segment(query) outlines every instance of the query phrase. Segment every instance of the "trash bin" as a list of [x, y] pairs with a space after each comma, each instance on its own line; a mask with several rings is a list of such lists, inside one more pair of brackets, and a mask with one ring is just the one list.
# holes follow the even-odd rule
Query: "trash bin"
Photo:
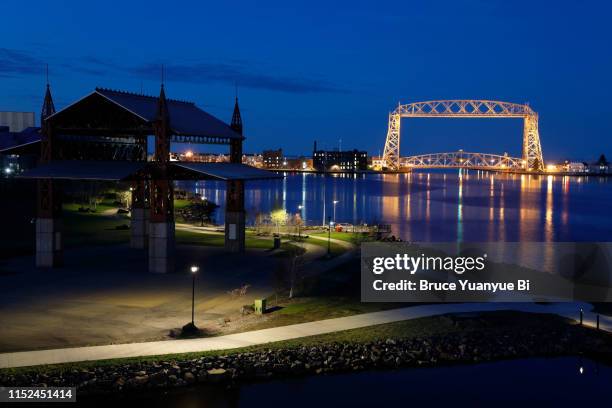
[[275, 249], [279, 249], [281, 245], [281, 240], [280, 236], [275, 234], [273, 240], [274, 240], [273, 247]]
[[256, 314], [264, 314], [266, 309], [266, 299], [255, 299], [254, 304], [254, 309]]

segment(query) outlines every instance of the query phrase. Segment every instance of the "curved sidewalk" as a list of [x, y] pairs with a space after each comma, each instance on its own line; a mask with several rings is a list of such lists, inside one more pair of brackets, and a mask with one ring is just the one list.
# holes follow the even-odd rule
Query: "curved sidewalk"
[[[446, 304], [424, 305], [402, 308], [292, 325], [215, 337], [183, 340], [173, 340], [85, 347], [18, 352], [0, 354], [0, 368], [19, 367], [121, 358], [219, 350], [225, 350], [334, 332], [450, 313], [480, 312], [509, 310], [533, 313], [545, 313], [554, 314], [578, 321], [581, 306], [585, 311], [584, 323], [589, 326], [594, 326], [596, 317], [590, 304], [574, 303], [537, 304], [531, 303], [464, 303], [462, 304]], [[601, 315], [600, 329], [612, 332], [612, 318]]]

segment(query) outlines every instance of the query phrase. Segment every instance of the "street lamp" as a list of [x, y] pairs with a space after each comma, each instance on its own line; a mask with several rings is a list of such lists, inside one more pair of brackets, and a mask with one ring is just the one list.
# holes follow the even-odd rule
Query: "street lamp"
[[298, 213], [300, 218], [298, 224], [298, 238], [301, 242], [301, 231], [302, 213], [303, 205], [301, 204], [299, 205], [298, 206]]
[[333, 220], [335, 224], [336, 218], [336, 204], [340, 203], [339, 202], [338, 200], [334, 200], [333, 203]]
[[328, 240], [327, 257], [331, 257], [331, 229], [334, 224], [334, 223], [331, 219], [331, 217], [328, 217], [328, 222], [329, 226], [328, 231]]
[[192, 326], [195, 326], [194, 322], [195, 296], [195, 281], [196, 275], [200, 268], [196, 265], [192, 265], [190, 268], [192, 275], [192, 318], [191, 322]]

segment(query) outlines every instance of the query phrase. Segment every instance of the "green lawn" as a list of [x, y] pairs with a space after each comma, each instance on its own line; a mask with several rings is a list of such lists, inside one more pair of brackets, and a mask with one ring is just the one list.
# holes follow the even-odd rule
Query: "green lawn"
[[67, 248], [80, 246], [95, 245], [104, 245], [128, 243], [130, 238], [130, 233], [129, 229], [116, 229], [119, 227], [129, 226], [130, 221], [128, 216], [122, 214], [114, 216], [104, 215], [103, 212], [109, 210], [117, 210], [114, 206], [103, 204], [98, 205], [96, 213], [87, 213], [79, 212], [78, 208], [82, 206], [78, 204], [66, 204], [63, 208], [63, 220], [65, 243]]
[[[331, 256], [334, 257], [342, 254], [346, 252], [347, 250], [345, 247], [339, 244], [332, 241], [330, 245]], [[326, 251], [328, 246], [328, 242], [323, 240], [315, 239], [309, 237], [303, 242], [323, 247]]]
[[174, 206], [175, 210], [177, 210], [182, 209], [186, 207], [191, 203], [193, 202], [192, 200], [180, 199], [175, 199], [174, 202]]
[[[314, 321], [347, 316], [358, 314], [380, 311], [402, 306], [401, 304], [386, 303], [362, 303], [357, 299], [350, 299], [346, 297], [335, 296], [324, 296], [320, 297], [304, 298], [299, 297], [292, 301], [289, 301], [285, 298], [280, 301], [280, 309], [270, 313], [267, 320], [263, 320], [258, 324], [249, 327], [249, 330], [255, 330], [296, 324]], [[275, 295], [268, 297], [268, 307], [275, 308]]]
[[[63, 205], [63, 219], [65, 244], [66, 248], [85, 246], [122, 244], [128, 243], [130, 239], [130, 232], [127, 228], [130, 224], [130, 218], [125, 214], [116, 214], [117, 207], [107, 200], [98, 204], [95, 212], [78, 212], [82, 204], [74, 203], [68, 203]], [[208, 233], [199, 233], [180, 230], [176, 230], [176, 241], [180, 244], [223, 247], [225, 238], [222, 234]], [[254, 233], [247, 231], [246, 238], [246, 247], [257, 249], [271, 249], [273, 244], [270, 238], [257, 237]], [[295, 249], [298, 245], [283, 237], [281, 249]], [[342, 253], [346, 250], [337, 244], [331, 243], [332, 257]], [[308, 239], [305, 241], [315, 245], [327, 247], [327, 242], [314, 239]], [[185, 206], [190, 202], [186, 200], [175, 200], [175, 207], [180, 208]]]
[[[340, 232], [332, 231], [331, 238], [356, 244], [360, 242], [368, 239], [367, 234], [363, 233]], [[321, 232], [314, 232], [312, 233], [308, 232], [307, 235], [309, 235], [327, 238], [329, 232], [323, 231]]]
[[[224, 247], [224, 235], [220, 234], [195, 232], [176, 229], [176, 242], [185, 245], [194, 245], [211, 246]], [[271, 239], [260, 238], [247, 234], [245, 238], [245, 244], [247, 249], [272, 249], [273, 243]], [[281, 244], [281, 249], [285, 251], [299, 249], [295, 243], [284, 241]]]

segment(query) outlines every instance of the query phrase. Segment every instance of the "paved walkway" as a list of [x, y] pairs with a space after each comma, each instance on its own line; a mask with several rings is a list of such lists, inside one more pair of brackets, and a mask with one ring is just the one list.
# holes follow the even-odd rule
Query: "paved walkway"
[[[416, 306], [299, 324], [240, 333], [216, 337], [184, 340], [174, 340], [86, 347], [20, 352], [0, 354], [0, 368], [15, 367], [132, 357], [230, 349], [304, 337], [382, 324], [450, 313], [511, 310], [534, 313], [548, 313], [555, 314], [575, 320], [579, 320], [579, 311], [582, 306], [585, 312], [585, 324], [594, 326], [595, 314], [591, 312], [592, 306], [588, 304], [571, 303], [538, 304], [530, 303], [466, 303], [462, 304], [441, 304]], [[601, 316], [601, 328], [607, 331], [612, 331], [612, 317]]]

